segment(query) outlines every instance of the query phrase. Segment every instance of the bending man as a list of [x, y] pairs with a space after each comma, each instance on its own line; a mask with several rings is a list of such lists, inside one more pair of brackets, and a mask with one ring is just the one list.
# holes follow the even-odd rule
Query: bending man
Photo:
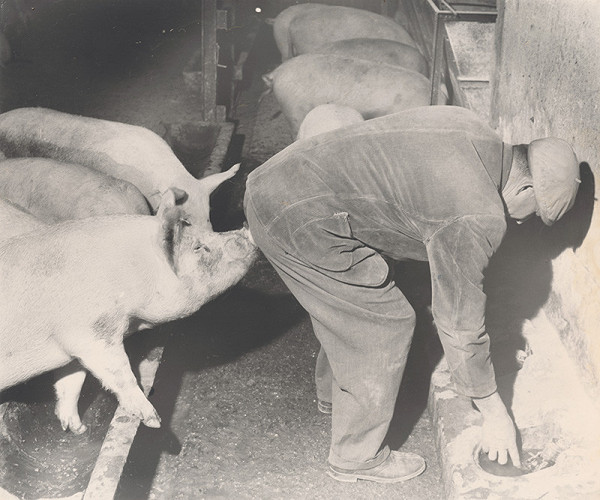
[[571, 147], [562, 140], [547, 137], [519, 147], [503, 143], [496, 133], [467, 109], [450, 106], [426, 106], [383, 117], [296, 142], [249, 174], [244, 208], [253, 238], [311, 318], [315, 334], [323, 347], [317, 362], [317, 395], [323, 409], [332, 403], [332, 438], [329, 459], [329, 475], [340, 481], [370, 480], [380, 482], [396, 482], [415, 477], [425, 469], [424, 460], [416, 454], [390, 450], [383, 442], [391, 420], [414, 329], [416, 314], [391, 278], [384, 256], [392, 259], [428, 261], [432, 279], [432, 311], [457, 392], [471, 398], [483, 416], [483, 448], [492, 460], [520, 464], [514, 424], [497, 392], [485, 323], [484, 271], [506, 232], [507, 216], [520, 222], [537, 213], [548, 226], [572, 207], [578, 186], [579, 166]]

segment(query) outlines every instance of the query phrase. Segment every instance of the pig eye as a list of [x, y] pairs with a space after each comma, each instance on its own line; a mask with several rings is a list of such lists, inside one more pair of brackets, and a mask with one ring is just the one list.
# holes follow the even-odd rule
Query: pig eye
[[206, 253], [210, 253], [211, 251], [209, 247], [203, 244], [199, 243], [197, 243], [194, 248], [194, 252], [198, 253], [198, 252], [202, 251]]
[[180, 220], [182, 224], [186, 226], [190, 226], [191, 224], [188, 219], [184, 218], [181, 218]]

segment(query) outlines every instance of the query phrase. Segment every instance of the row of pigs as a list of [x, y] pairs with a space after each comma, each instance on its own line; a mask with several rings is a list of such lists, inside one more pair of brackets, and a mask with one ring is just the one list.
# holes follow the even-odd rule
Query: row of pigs
[[[392, 18], [361, 9], [312, 3], [303, 3], [286, 8], [273, 21], [273, 34], [282, 58], [282, 64], [262, 78], [268, 87], [265, 95], [272, 91], [298, 140], [339, 126], [390, 114], [407, 109], [430, 104], [431, 88], [427, 61], [408, 32]], [[443, 84], [438, 104], [446, 104], [447, 92]]]
[[[247, 228], [223, 233], [213, 232], [209, 215], [209, 194], [221, 183], [234, 175], [239, 166], [199, 180], [190, 175], [163, 139], [151, 131], [141, 127], [63, 113], [43, 108], [20, 108], [0, 114], [0, 219], [0, 391], [47, 371], [55, 370], [56, 414], [65, 430], [81, 433], [87, 430], [78, 413], [78, 400], [86, 374], [81, 365], [117, 396], [120, 404], [150, 427], [160, 427], [160, 417], [139, 387], [123, 346], [123, 337], [138, 330], [191, 315], [204, 304], [243, 278], [257, 253]], [[69, 363], [75, 358], [80, 364]]]

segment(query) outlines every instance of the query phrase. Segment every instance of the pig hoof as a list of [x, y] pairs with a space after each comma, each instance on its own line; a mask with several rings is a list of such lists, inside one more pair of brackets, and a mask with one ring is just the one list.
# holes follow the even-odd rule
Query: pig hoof
[[74, 427], [70, 427], [71, 432], [76, 435], [80, 435], [86, 432], [87, 430], [87, 426], [83, 424], [80, 424], [80, 426], [76, 428]]
[[157, 412], [152, 405], [149, 405], [149, 408], [145, 408], [144, 410], [133, 411], [134, 415], [136, 415], [147, 427], [156, 428], [160, 428], [160, 424], [161, 420]]
[[64, 418], [59, 418], [61, 426], [64, 431], [69, 431], [76, 435], [80, 435], [87, 431], [87, 426], [82, 423], [79, 418], [75, 419], [68, 418], [62, 419]]

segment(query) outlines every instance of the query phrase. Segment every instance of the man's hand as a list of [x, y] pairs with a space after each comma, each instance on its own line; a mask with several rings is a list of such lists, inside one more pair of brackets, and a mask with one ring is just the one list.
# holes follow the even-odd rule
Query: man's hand
[[482, 428], [481, 447], [482, 451], [488, 454], [488, 458], [492, 461], [497, 461], [502, 465], [506, 464], [509, 455], [514, 466], [519, 468], [521, 465], [520, 458], [516, 440], [516, 433], [514, 424], [497, 392], [485, 398], [473, 398], [473, 401], [482, 414], [484, 419]]

